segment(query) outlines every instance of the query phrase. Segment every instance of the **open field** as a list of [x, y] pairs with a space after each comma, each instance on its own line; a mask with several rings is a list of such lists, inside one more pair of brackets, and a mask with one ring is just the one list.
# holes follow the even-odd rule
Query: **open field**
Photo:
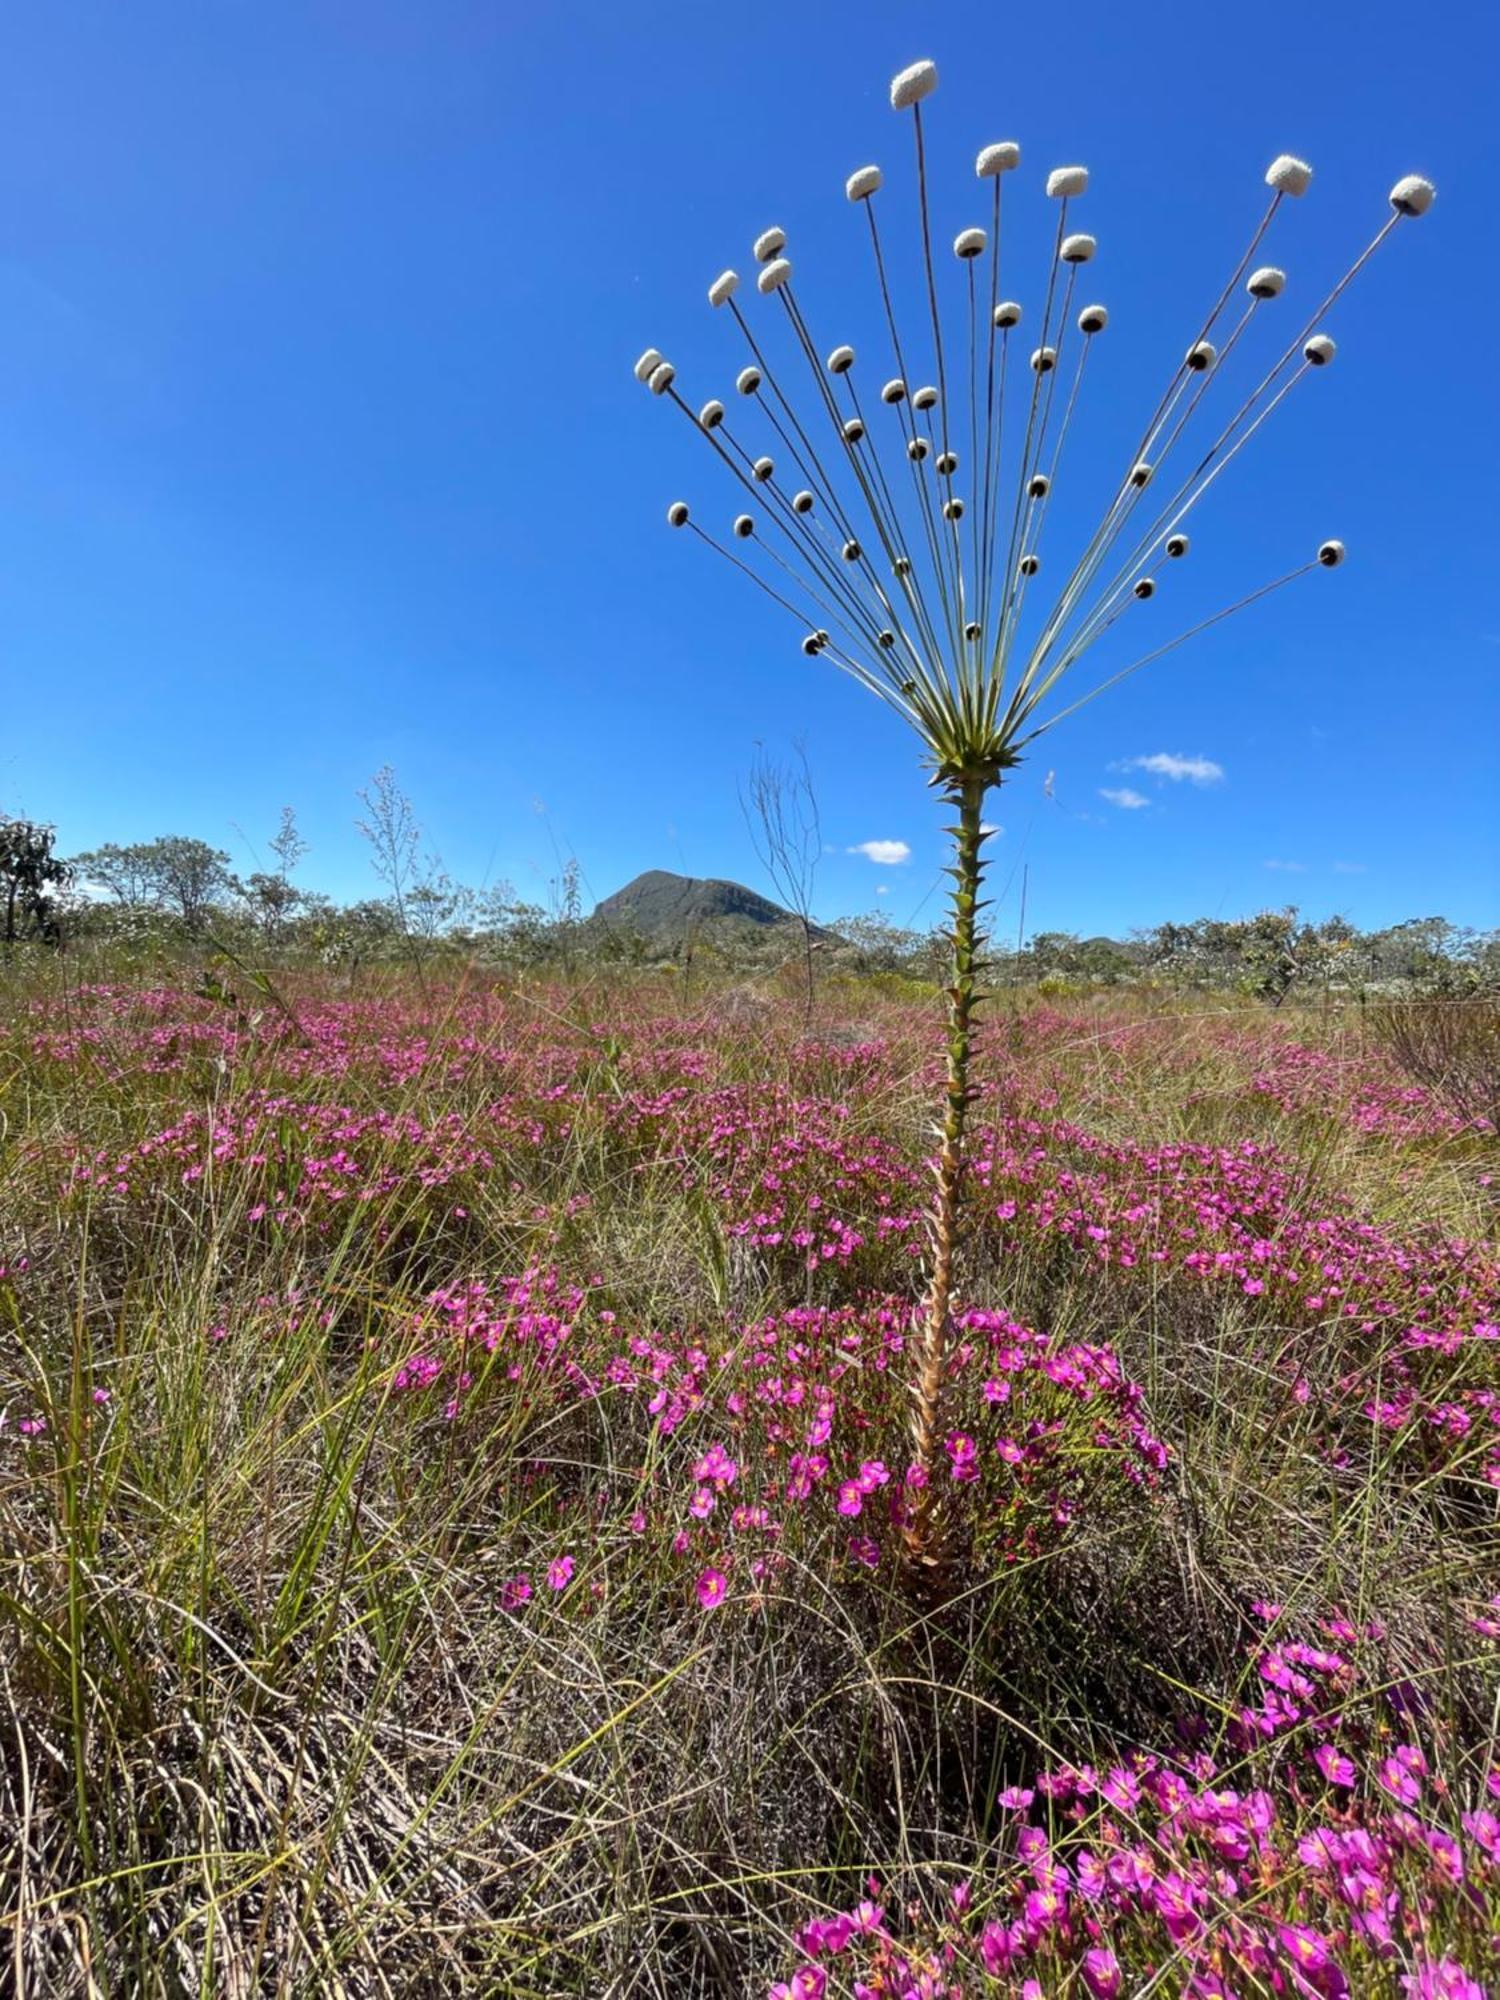
[[19, 1994], [1040, 1995], [1482, 1995], [1500, 1922], [1500, 1291], [1495, 1134], [1465, 1105], [1416, 1081], [1358, 1013], [999, 998], [980, 1032], [959, 1345], [943, 1394], [955, 1570], [945, 1602], [914, 1598], [900, 1560], [909, 1453], [906, 1345], [924, 1276], [930, 1115], [943, 1067], [939, 1004], [897, 981], [828, 986], [810, 1032], [792, 999], [625, 978], [521, 987], [393, 975], [360, 987], [292, 975], [273, 995], [71, 980], [61, 965], [9, 992], [0, 1034], [0, 1985]]

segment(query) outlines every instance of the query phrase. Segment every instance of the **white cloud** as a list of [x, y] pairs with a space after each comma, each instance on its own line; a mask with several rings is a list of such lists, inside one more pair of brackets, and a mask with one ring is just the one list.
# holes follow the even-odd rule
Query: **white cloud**
[[1133, 810], [1147, 807], [1150, 802], [1146, 797], [1129, 788], [1101, 788], [1100, 796], [1110, 803], [1124, 810]]
[[877, 886], [876, 891], [877, 897], [883, 897], [889, 894], [888, 885], [882, 884]]
[[1199, 786], [1220, 782], [1225, 777], [1223, 767], [1207, 757], [1158, 752], [1126, 760], [1117, 767], [1123, 770], [1139, 770], [1176, 782], [1187, 781]]
[[1367, 872], [1365, 863], [1336, 860], [1333, 864], [1333, 872], [1343, 875], [1359, 875]]
[[1304, 862], [1291, 860], [1270, 859], [1265, 861], [1264, 865], [1269, 871], [1300, 874], [1307, 872], [1307, 866]]
[[850, 855], [861, 855], [877, 865], [890, 866], [903, 864], [910, 859], [912, 850], [906, 842], [900, 840], [882, 839], [873, 839], [853, 845], [846, 850]]

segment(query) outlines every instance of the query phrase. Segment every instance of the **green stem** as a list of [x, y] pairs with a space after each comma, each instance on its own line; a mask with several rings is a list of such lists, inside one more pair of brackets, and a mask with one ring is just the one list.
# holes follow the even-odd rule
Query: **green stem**
[[927, 1477], [915, 1492], [906, 1540], [912, 1560], [930, 1564], [940, 1560], [941, 1521], [934, 1462], [938, 1451], [943, 1383], [951, 1331], [951, 1295], [962, 1198], [973, 1025], [978, 1001], [978, 916], [983, 867], [983, 805], [991, 777], [971, 774], [954, 779], [948, 793], [958, 808], [953, 874], [953, 973], [949, 996], [945, 1105], [937, 1167], [937, 1189], [931, 1225], [934, 1262], [919, 1335], [912, 1429], [914, 1465]]

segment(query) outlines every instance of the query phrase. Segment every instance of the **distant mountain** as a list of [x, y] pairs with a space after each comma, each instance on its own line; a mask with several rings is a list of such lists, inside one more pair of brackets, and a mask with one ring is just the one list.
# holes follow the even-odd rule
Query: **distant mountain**
[[[592, 920], [598, 927], [634, 933], [656, 944], [676, 943], [697, 932], [729, 924], [739, 927], [764, 928], [799, 923], [797, 915], [741, 884], [724, 880], [685, 877], [661, 870], [648, 870], [596, 905]], [[815, 936], [827, 934], [814, 925]]]

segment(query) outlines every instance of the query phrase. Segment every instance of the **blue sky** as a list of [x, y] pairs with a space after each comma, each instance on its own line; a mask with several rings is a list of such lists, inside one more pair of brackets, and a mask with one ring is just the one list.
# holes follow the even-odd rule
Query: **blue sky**
[[[1329, 320], [1341, 347], [1223, 479], [1148, 634], [1164, 637], [1340, 534], [1352, 554], [1102, 698], [1042, 744], [993, 809], [1006, 928], [1026, 868], [1030, 927], [1102, 930], [1290, 902], [1372, 923], [1432, 912], [1496, 923], [1497, 408], [1485, 358], [1500, 300], [1493, 241], [1493, 84], [1500, 34], [1489, 5], [1151, 8], [1094, 0], [1035, 10], [973, 4], [483, 5], [447, 0], [132, 0], [130, 7], [60, 0], [12, 17], [0, 99], [0, 370], [7, 410], [0, 473], [0, 641], [7, 685], [0, 804], [57, 822], [65, 849], [180, 830], [211, 838], [252, 868], [289, 802], [312, 843], [305, 878], [344, 896], [373, 892], [355, 825], [357, 788], [389, 761], [452, 873], [536, 896], [570, 853], [597, 896], [651, 865], [762, 883], [735, 796], [756, 747], [806, 742], [828, 844], [816, 895], [825, 916], [880, 906], [899, 922], [937, 916], [942, 823], [902, 724], [829, 666], [802, 659], [795, 627], [662, 517], [679, 492], [722, 530], [738, 500], [701, 445], [629, 372], [648, 342], [671, 352], [689, 396], [726, 393], [740, 357], [703, 289], [770, 222], [787, 228], [814, 337], [879, 350], [878, 304], [843, 177], [868, 160], [887, 169], [893, 228], [909, 217], [910, 131], [886, 104], [891, 72], [931, 55], [943, 79], [927, 110], [937, 236], [984, 218], [971, 165], [979, 143], [1018, 138], [1024, 163], [1005, 191], [1016, 245], [1005, 288], [1038, 310], [1048, 166], [1083, 160], [1094, 180], [1074, 219], [1100, 238], [1088, 285], [1111, 309], [1068, 451], [1079, 494], [1099, 487], [1140, 424], [1261, 211], [1263, 168], [1283, 148], [1312, 160], [1317, 177], [1267, 250], [1291, 274], [1285, 330], [1379, 223], [1391, 181], [1414, 168], [1438, 182], [1438, 206], [1392, 240]], [[1207, 782], [1132, 762], [1163, 757], [1219, 767]], [[848, 851], [875, 840], [912, 850], [894, 867]], [[1100, 672], [1133, 655], [1107, 641]]]

